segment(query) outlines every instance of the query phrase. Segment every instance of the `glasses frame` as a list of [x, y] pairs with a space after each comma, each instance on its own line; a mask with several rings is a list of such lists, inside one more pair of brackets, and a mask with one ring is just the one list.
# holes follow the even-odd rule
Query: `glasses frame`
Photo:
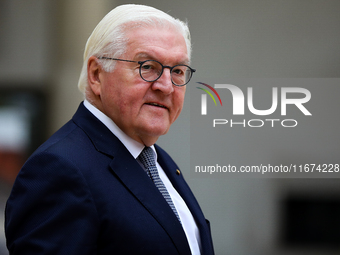
[[[103, 57], [97, 57], [98, 59], [113, 60], [120, 61], [137, 63], [140, 65], [139, 70], [140, 77], [145, 81], [149, 82], [153, 82], [157, 80], [162, 76], [165, 67], [170, 69], [171, 79], [172, 84], [176, 86], [180, 87], [184, 86], [189, 83], [191, 79], [194, 72], [196, 72], [196, 69], [194, 69], [187, 65], [182, 64], [173, 66], [172, 67], [170, 66], [163, 65], [163, 64], [156, 60], [135, 61], [131, 60], [119, 59], [117, 58]], [[162, 70], [157, 78], [153, 80], [146, 80], [142, 75], [142, 65], [149, 61], [153, 61], [158, 63], [162, 66]], [[186, 66], [191, 71], [190, 76], [187, 82], [182, 85], [179, 85], [175, 83], [174, 82], [172, 79], [172, 70], [178, 66]]]

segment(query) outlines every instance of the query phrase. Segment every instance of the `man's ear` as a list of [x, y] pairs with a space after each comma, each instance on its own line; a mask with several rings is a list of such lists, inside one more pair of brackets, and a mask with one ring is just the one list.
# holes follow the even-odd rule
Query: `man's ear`
[[95, 56], [91, 56], [88, 60], [87, 69], [88, 82], [89, 86], [92, 91], [96, 96], [100, 96], [101, 92], [101, 73], [103, 70], [101, 66], [98, 62], [98, 60]]

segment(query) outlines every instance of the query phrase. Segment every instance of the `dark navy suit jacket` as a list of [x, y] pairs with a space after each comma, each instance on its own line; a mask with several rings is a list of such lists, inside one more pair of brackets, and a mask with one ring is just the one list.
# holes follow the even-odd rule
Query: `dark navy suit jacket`
[[[7, 203], [5, 224], [8, 250], [13, 254], [63, 254], [67, 255], [108, 254], [124, 254], [173, 255], [177, 254], [190, 255], [190, 249], [183, 228], [161, 194], [137, 162], [118, 139], [94, 116], [81, 104], [73, 118], [41, 146], [28, 160], [19, 173]], [[205, 219], [197, 202], [182, 175], [175, 174], [178, 167], [165, 151], [156, 145], [158, 160], [174, 187], [183, 198], [195, 219], [200, 232], [203, 255], [214, 254], [209, 224]]]

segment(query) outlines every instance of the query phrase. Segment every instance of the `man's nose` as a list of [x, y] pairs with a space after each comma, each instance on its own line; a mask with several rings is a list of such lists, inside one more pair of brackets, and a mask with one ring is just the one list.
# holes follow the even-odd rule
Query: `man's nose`
[[164, 68], [163, 72], [160, 78], [156, 80], [153, 84], [153, 89], [156, 90], [161, 90], [164, 94], [168, 95], [172, 93], [174, 91], [173, 82], [172, 84], [170, 69], [166, 68]]

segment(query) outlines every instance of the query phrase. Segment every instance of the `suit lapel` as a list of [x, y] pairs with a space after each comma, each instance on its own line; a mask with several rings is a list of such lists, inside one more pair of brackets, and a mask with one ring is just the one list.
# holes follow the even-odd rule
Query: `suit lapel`
[[183, 199], [188, 207], [194, 218], [199, 229], [200, 233], [201, 240], [202, 254], [210, 254], [213, 249], [211, 237], [209, 228], [205, 218], [201, 209], [197, 201], [192, 192], [185, 181], [182, 175], [177, 173], [178, 166], [174, 162], [167, 153], [164, 152], [160, 147], [156, 146], [158, 157], [158, 161], [167, 175], [172, 184], [177, 191]]
[[189, 209], [193, 215], [196, 221], [201, 221], [202, 219], [203, 214], [194, 196], [185, 181], [182, 175], [177, 173], [178, 166], [174, 163], [172, 159], [162, 150], [157, 145], [158, 161], [159, 163], [162, 167], [174, 187], [181, 196], [186, 203]]
[[[138, 163], [126, 149], [124, 146], [115, 152], [114, 157], [110, 165], [111, 168], [114, 173], [149, 212], [158, 222], [168, 234], [177, 248], [180, 254], [190, 254], [190, 248], [186, 240], [185, 234], [181, 225], [178, 221], [175, 215], [157, 188]], [[123, 166], [122, 162], [126, 162]]]

